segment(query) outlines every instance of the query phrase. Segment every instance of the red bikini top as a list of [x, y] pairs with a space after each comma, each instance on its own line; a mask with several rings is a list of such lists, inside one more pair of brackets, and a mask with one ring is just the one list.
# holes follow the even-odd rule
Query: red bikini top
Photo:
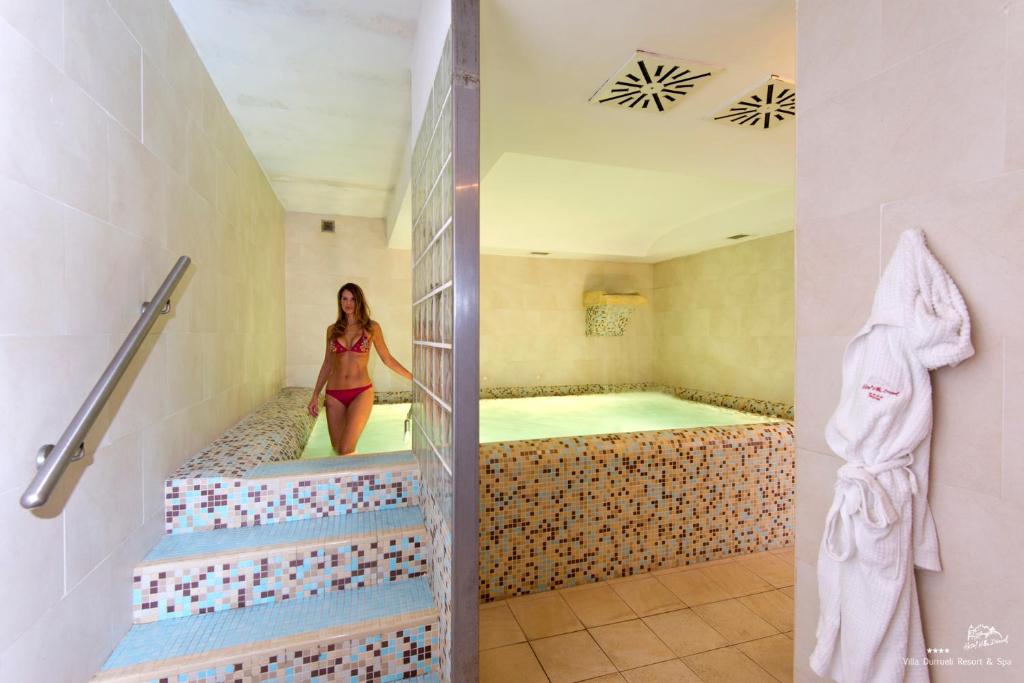
[[350, 352], [362, 354], [369, 353], [370, 347], [370, 341], [364, 330], [359, 338], [351, 348], [346, 348], [337, 337], [332, 341], [332, 351], [335, 353], [341, 353]]

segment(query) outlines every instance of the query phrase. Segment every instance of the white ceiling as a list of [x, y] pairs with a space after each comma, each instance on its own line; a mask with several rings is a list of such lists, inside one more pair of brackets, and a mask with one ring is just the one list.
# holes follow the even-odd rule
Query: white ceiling
[[[791, 121], [770, 130], [736, 128], [709, 120], [709, 116], [774, 73], [791, 79], [795, 68], [795, 0], [558, 0], [483, 0], [481, 35], [482, 152], [481, 245], [490, 253], [552, 252], [554, 256], [594, 256], [653, 261], [731, 244], [723, 238], [740, 232], [761, 236], [791, 230], [795, 155], [795, 124]], [[626, 110], [588, 103], [588, 97], [638, 49], [725, 67], [669, 112]]]
[[[738, 128], [709, 120], [712, 113], [773, 74], [792, 79], [795, 67], [795, 0], [481, 0], [481, 244], [483, 252], [518, 254], [544, 250], [556, 256], [654, 261], [731, 244], [723, 238], [740, 232], [761, 236], [793, 229], [795, 121], [767, 130]], [[385, 217], [408, 143], [410, 66], [420, 0], [171, 0], [240, 128], [287, 210]], [[723, 68], [665, 114], [589, 104], [588, 97], [638, 49]], [[391, 246], [409, 247], [407, 187], [406, 200], [390, 235]]]
[[409, 63], [421, 0], [170, 0], [237, 123], [286, 210], [378, 217], [384, 216], [399, 170], [409, 131]]

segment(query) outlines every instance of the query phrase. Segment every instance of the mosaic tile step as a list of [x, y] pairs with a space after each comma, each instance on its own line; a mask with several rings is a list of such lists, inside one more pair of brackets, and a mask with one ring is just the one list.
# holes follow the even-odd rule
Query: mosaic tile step
[[227, 611], [132, 626], [93, 680], [108, 683], [128, 683], [168, 681], [200, 682], [369, 680], [390, 682], [434, 675], [438, 645], [438, 617], [426, 578], [406, 581]]
[[247, 607], [414, 578], [425, 575], [428, 570], [427, 536], [420, 507], [409, 507], [243, 528], [164, 536], [133, 573], [133, 616], [136, 624]]
[[174, 479], [165, 482], [165, 529], [170, 535], [218, 529], [239, 528], [348, 514], [362, 511], [392, 509], [419, 504], [420, 484], [418, 466], [410, 453], [391, 453], [378, 455], [340, 457], [264, 464], [251, 470], [245, 478], [233, 479], [224, 478]]

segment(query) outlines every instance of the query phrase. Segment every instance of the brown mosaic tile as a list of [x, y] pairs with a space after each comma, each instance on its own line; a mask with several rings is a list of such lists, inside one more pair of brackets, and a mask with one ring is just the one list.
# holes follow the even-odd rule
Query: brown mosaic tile
[[771, 549], [792, 544], [793, 430], [789, 422], [766, 424], [573, 437], [485, 444], [480, 448], [480, 598], [485, 601], [539, 592]]

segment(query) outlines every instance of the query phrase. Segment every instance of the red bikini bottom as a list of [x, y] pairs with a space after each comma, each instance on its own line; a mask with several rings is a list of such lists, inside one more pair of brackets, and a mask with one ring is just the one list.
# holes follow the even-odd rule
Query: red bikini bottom
[[342, 389], [330, 390], [326, 390], [326, 395], [337, 400], [347, 407], [355, 398], [368, 389], [372, 388], [372, 383], [361, 387]]

